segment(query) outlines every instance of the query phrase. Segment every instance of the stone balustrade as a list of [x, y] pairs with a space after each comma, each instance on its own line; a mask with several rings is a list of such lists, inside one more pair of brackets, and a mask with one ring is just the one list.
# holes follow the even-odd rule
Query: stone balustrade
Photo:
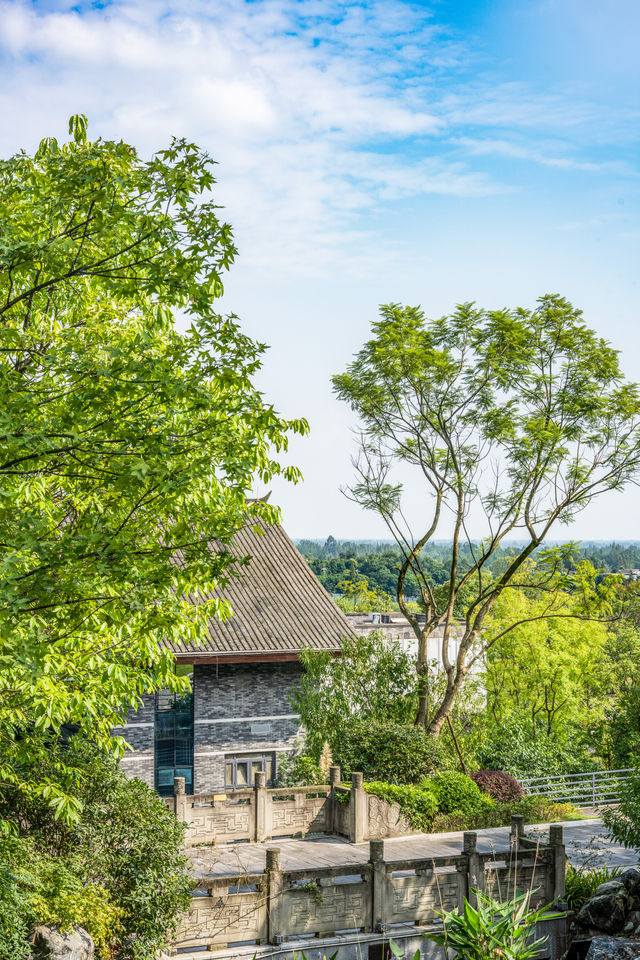
[[396, 804], [390, 804], [365, 792], [362, 773], [353, 773], [350, 787], [342, 785], [339, 767], [331, 767], [329, 784], [300, 787], [265, 788], [265, 773], [257, 773], [254, 788], [209, 794], [186, 795], [183, 778], [175, 778], [174, 797], [166, 800], [179, 820], [187, 823], [186, 846], [224, 844], [238, 841], [259, 842], [291, 836], [299, 837], [311, 833], [334, 834], [355, 842], [401, 836], [415, 832]]
[[[281, 944], [310, 936], [319, 938], [357, 933], [386, 935], [396, 927], [428, 929], [437, 921], [439, 912], [461, 906], [465, 898], [473, 902], [476, 890], [485, 891], [501, 901], [512, 895], [516, 886], [519, 891], [534, 890], [533, 903], [540, 906], [563, 898], [565, 854], [561, 826], [552, 826], [547, 842], [525, 838], [521, 820], [514, 818], [509, 843], [503, 842], [505, 848], [479, 853], [476, 832], [465, 832], [461, 853], [453, 856], [386, 862], [383, 840], [370, 840], [369, 861], [364, 864], [290, 871], [281, 870], [279, 849], [268, 849], [266, 871], [260, 874], [229, 876], [198, 880], [190, 909], [181, 922], [174, 947], [175, 951], [195, 950], [222, 951], [239, 944]], [[560, 944], [563, 927], [559, 919], [557, 928], [547, 928]], [[547, 955], [560, 955], [555, 947]]]

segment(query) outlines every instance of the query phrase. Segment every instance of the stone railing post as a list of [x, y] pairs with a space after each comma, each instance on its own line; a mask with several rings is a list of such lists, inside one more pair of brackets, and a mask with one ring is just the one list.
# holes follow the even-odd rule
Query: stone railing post
[[484, 864], [477, 850], [477, 833], [474, 831], [467, 831], [463, 833], [463, 852], [467, 861], [467, 866], [466, 891], [461, 899], [460, 906], [462, 908], [464, 896], [472, 906], [477, 906], [477, 898], [474, 892], [476, 890], [480, 892], [484, 891]]
[[563, 838], [563, 826], [559, 824], [550, 825], [549, 836], [549, 843], [551, 850], [551, 863], [547, 866], [550, 873], [547, 895], [550, 903], [563, 899], [565, 894], [566, 853]]
[[331, 766], [329, 772], [329, 779], [330, 791], [329, 798], [330, 810], [328, 820], [330, 831], [335, 834], [338, 833], [339, 819], [339, 811], [338, 802], [336, 798], [336, 787], [340, 785], [341, 779], [341, 771], [339, 766]]
[[369, 835], [368, 812], [368, 798], [363, 787], [363, 774], [355, 771], [352, 775], [352, 784], [350, 794], [350, 840], [354, 843], [360, 843], [367, 839]]
[[267, 899], [267, 910], [268, 942], [272, 945], [276, 945], [282, 942], [281, 924], [282, 908], [283, 878], [280, 863], [280, 849], [270, 847], [266, 852]]
[[174, 777], [174, 809], [175, 815], [178, 821], [183, 822], [187, 822], [187, 808], [186, 793], [185, 778], [181, 777]]
[[371, 924], [370, 931], [382, 933], [386, 933], [388, 928], [386, 916], [386, 867], [384, 859], [384, 840], [369, 840], [370, 856], [369, 861], [371, 865]]
[[518, 850], [520, 839], [524, 837], [524, 816], [520, 815], [511, 815], [511, 823], [510, 832], [511, 844]]
[[254, 785], [254, 837], [256, 842], [262, 842], [271, 836], [270, 824], [267, 824], [267, 805], [266, 772], [260, 771], [255, 774]]

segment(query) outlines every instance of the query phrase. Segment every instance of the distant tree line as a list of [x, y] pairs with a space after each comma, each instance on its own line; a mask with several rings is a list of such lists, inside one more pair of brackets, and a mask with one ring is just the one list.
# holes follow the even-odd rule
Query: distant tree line
[[[387, 542], [339, 540], [330, 535], [324, 543], [317, 540], [302, 539], [297, 541], [298, 548], [329, 593], [342, 593], [339, 584], [344, 581], [353, 582], [365, 577], [370, 591], [395, 597], [401, 556], [400, 551]], [[608, 544], [587, 543], [575, 545], [575, 550], [568, 554], [564, 562], [569, 567], [586, 560], [603, 573], [617, 573], [628, 570], [640, 569], [640, 542], [628, 543], [612, 542]], [[430, 543], [420, 552], [420, 561], [434, 586], [443, 585], [449, 578], [451, 562], [451, 546], [446, 543]], [[511, 546], [496, 551], [487, 566], [494, 576], [505, 565], [512, 553]], [[407, 578], [407, 595], [419, 596], [418, 586], [410, 574]], [[471, 563], [470, 547], [461, 550], [461, 566]]]

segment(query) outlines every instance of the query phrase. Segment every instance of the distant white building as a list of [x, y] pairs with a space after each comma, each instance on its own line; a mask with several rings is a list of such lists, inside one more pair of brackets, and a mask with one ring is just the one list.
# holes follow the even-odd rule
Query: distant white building
[[[390, 639], [398, 641], [405, 652], [417, 657], [417, 639], [409, 621], [399, 612], [377, 612], [373, 613], [345, 613], [354, 634], [365, 636], [375, 631], [379, 632]], [[427, 661], [436, 662], [442, 667], [442, 658], [441, 643], [444, 632], [444, 627], [439, 627], [434, 630], [427, 640]], [[450, 648], [450, 656], [453, 660], [458, 654], [462, 627], [454, 624], [451, 629]], [[424, 621], [424, 615], [419, 614], [418, 619]]]

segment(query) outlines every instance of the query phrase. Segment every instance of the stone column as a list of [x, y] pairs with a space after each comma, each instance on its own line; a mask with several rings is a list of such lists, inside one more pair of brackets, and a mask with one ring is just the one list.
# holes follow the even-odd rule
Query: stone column
[[174, 810], [177, 820], [181, 822], [187, 822], [187, 804], [186, 797], [185, 778], [179, 777], [174, 777]]
[[565, 847], [563, 841], [563, 828], [562, 824], [555, 824], [550, 826], [549, 844], [551, 849], [551, 863], [547, 868], [551, 875], [549, 879], [548, 898], [551, 903], [564, 898], [565, 890], [566, 854]]
[[350, 840], [354, 843], [359, 843], [364, 841], [369, 837], [368, 810], [368, 798], [363, 787], [363, 774], [355, 771], [352, 775], [352, 783], [350, 795]]
[[371, 931], [385, 933], [387, 929], [386, 908], [386, 868], [384, 860], [384, 840], [370, 840], [371, 886]]
[[524, 815], [511, 815], [511, 828], [510, 832], [513, 843], [519, 845], [519, 841], [524, 835]]
[[270, 837], [271, 833], [270, 828], [270, 824], [267, 824], [267, 805], [266, 772], [260, 771], [255, 774], [254, 785], [254, 815], [255, 819], [254, 826], [254, 838], [256, 842], [262, 842]]
[[267, 903], [267, 917], [268, 939], [269, 944], [274, 945], [282, 942], [281, 922], [282, 910], [283, 878], [280, 866], [280, 849], [270, 847], [266, 852]]
[[[477, 890], [481, 893], [484, 889], [484, 864], [481, 857], [477, 851], [477, 833], [474, 831], [466, 831], [463, 835], [463, 852], [467, 860], [467, 880], [466, 885], [467, 889], [465, 895], [471, 906], [477, 906], [477, 897], [473, 891]], [[462, 907], [462, 899], [460, 905]]]
[[339, 825], [339, 806], [336, 797], [336, 787], [340, 785], [341, 779], [341, 771], [339, 766], [330, 766], [329, 775], [330, 792], [328, 801], [330, 805], [329, 810], [328, 824], [330, 832], [337, 834]]

